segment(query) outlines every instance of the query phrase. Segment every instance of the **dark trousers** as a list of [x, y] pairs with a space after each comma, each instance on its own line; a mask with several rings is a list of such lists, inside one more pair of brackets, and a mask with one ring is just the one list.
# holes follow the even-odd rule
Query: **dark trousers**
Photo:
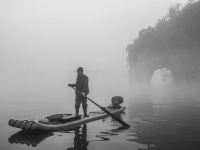
[[79, 112], [80, 105], [82, 102], [82, 106], [84, 114], [85, 116], [87, 113], [87, 98], [79, 94], [76, 94], [75, 104], [76, 114], [77, 116]]

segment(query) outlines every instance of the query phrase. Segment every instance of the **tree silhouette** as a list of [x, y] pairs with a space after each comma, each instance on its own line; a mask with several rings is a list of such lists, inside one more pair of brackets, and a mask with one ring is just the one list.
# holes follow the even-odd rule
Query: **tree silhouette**
[[200, 79], [200, 1], [191, 0], [183, 7], [179, 3], [170, 7], [168, 13], [163, 18], [159, 19], [155, 27], [149, 27], [140, 31], [138, 36], [132, 44], [128, 45], [126, 49], [128, 53], [128, 60], [130, 67], [130, 72], [131, 76], [137, 78], [137, 80], [148, 82], [154, 70], [159, 68], [166, 67], [172, 70], [176, 81], [181, 81], [185, 80], [190, 81], [195, 81]]

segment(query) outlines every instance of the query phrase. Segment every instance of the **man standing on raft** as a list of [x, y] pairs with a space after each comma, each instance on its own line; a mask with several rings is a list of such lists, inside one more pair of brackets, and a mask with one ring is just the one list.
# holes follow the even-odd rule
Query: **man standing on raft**
[[83, 113], [84, 111], [84, 117], [88, 117], [87, 112], [87, 99], [86, 97], [89, 92], [88, 81], [88, 77], [84, 74], [83, 73], [83, 68], [81, 67], [80, 66], [77, 70], [77, 79], [75, 84], [68, 84], [69, 87], [76, 87], [77, 90], [81, 92], [81, 94], [76, 91], [75, 105], [76, 115], [80, 114], [79, 113], [80, 104], [82, 103]]

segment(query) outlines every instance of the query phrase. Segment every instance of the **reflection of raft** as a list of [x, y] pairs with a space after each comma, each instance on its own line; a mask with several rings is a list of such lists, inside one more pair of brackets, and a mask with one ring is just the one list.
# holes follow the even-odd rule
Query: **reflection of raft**
[[9, 143], [14, 144], [12, 143], [21, 144], [25, 144], [29, 146], [30, 145], [34, 147], [35, 147], [41, 142], [47, 138], [53, 135], [53, 133], [51, 132], [42, 132], [38, 131], [26, 130], [22, 130], [18, 132], [13, 135], [8, 139]]
[[[23, 129], [24, 130], [36, 130], [51, 131], [66, 130], [92, 121], [101, 119], [108, 116], [107, 114], [103, 112], [98, 112], [100, 113], [90, 113], [89, 117], [75, 116], [76, 115], [66, 114], [58, 114], [46, 117], [43, 119], [33, 121], [27, 120], [18, 120], [10, 119], [8, 123], [9, 125], [10, 126]], [[117, 114], [121, 112], [125, 109], [124, 105], [123, 107], [118, 107], [114, 109], [108, 107], [107, 109], [113, 114]]]

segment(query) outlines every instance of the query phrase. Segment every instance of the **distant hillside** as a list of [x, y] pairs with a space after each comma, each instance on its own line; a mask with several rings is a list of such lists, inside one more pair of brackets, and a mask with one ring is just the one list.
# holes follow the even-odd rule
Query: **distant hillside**
[[195, 81], [200, 79], [200, 1], [190, 0], [185, 6], [181, 7], [181, 5], [177, 4], [169, 8], [168, 14], [161, 19], [159, 19], [155, 27], [149, 27], [140, 31], [137, 39], [135, 39], [133, 43], [127, 46], [128, 58], [130, 69], [130, 75], [138, 81], [139, 80], [143, 82], [148, 82], [154, 70], [165, 67], [171, 69], [175, 77], [176, 81]]

